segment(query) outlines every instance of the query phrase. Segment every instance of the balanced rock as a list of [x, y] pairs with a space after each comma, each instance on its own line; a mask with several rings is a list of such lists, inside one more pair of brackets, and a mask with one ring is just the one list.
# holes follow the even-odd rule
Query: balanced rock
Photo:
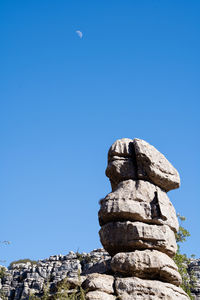
[[135, 277], [127, 277], [125, 278], [117, 278], [115, 282], [115, 289], [118, 297], [122, 300], [159, 300], [188, 300], [189, 298], [187, 294], [180, 288], [172, 284], [159, 281], [155, 280], [148, 280], [142, 279]]
[[171, 257], [176, 253], [177, 247], [174, 232], [166, 225], [151, 225], [140, 222], [134, 222], [126, 221], [124, 222], [111, 222], [106, 224], [102, 226], [99, 232], [101, 242], [105, 249], [112, 256], [120, 252], [131, 252], [135, 250], [154, 249], [165, 253]]
[[177, 251], [177, 247], [175, 235], [178, 231], [179, 227], [175, 210], [167, 195], [168, 191], [179, 187], [180, 183], [180, 178], [178, 172], [164, 156], [152, 146], [143, 140], [137, 139], [119, 139], [110, 148], [108, 154], [108, 165], [106, 170], [106, 174], [111, 181], [112, 192], [108, 194], [105, 198], [100, 200], [100, 209], [98, 213], [99, 221], [101, 228], [99, 232], [101, 243], [111, 256], [110, 268], [109, 274], [114, 274], [114, 292], [110, 293], [104, 289], [99, 289], [93, 284], [96, 290], [91, 291], [87, 294], [97, 292], [118, 297], [115, 299], [128, 300], [163, 300], [185, 300], [189, 299], [186, 293], [180, 287], [182, 280], [177, 267], [172, 258]]
[[180, 179], [179, 175], [177, 171], [165, 157], [164, 155], [160, 153], [157, 149], [145, 141], [140, 139], [134, 139], [133, 141], [136, 158], [137, 166], [137, 174], [139, 179], [147, 180], [153, 183], [158, 186], [163, 190], [167, 191], [178, 188], [180, 185]]
[[165, 254], [156, 250], [145, 250], [141, 251], [135, 250], [137, 251], [126, 253], [119, 253], [115, 255], [112, 259], [111, 263], [111, 267], [113, 271], [128, 276], [135, 276], [140, 278], [149, 279], [155, 279], [159, 280], [180, 286], [182, 280], [177, 267], [173, 260]]
[[179, 227], [177, 218], [175, 210], [166, 193], [156, 186], [152, 184], [147, 181], [140, 180], [136, 181], [131, 180], [127, 180], [119, 183], [116, 190], [108, 194], [105, 198], [100, 201], [99, 220], [100, 225], [103, 225], [109, 222], [121, 220], [126, 221], [139, 221], [150, 224], [163, 224], [167, 225], [175, 232], [177, 232]]

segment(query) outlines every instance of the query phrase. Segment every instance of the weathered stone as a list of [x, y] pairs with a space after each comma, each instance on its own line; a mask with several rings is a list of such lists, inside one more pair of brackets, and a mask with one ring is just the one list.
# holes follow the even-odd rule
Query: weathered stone
[[166, 193], [156, 186], [152, 184], [147, 181], [140, 180], [136, 181], [131, 180], [127, 180], [119, 183], [118, 187], [114, 192], [110, 193], [103, 199], [100, 202], [101, 207], [99, 211], [99, 222], [101, 226], [109, 222], [118, 220], [141, 221], [150, 224], [163, 224], [167, 225], [175, 232], [177, 232], [179, 227], [177, 218], [175, 210]]
[[137, 251], [126, 253], [119, 253], [115, 255], [112, 259], [111, 263], [111, 267], [113, 271], [123, 274], [127, 276], [135, 276], [140, 278], [149, 279], [155, 279], [174, 284], [180, 286], [182, 280], [177, 267], [173, 260], [167, 255], [163, 253], [156, 250], [145, 250], [141, 251], [135, 250]]
[[135, 277], [129, 277], [125, 278], [117, 278], [115, 282], [115, 289], [118, 297], [122, 300], [159, 300], [188, 300], [189, 298], [185, 292], [180, 288], [176, 286], [169, 283], [165, 283], [160, 281], [154, 280], [146, 280]]
[[88, 267], [88, 265], [84, 266], [87, 268], [83, 269], [83, 270], [82, 274], [86, 275], [94, 273], [105, 274], [107, 274], [111, 272], [111, 268], [110, 265], [111, 259], [103, 259], [105, 258], [101, 259], [97, 262], [94, 264], [92, 263], [91, 267]]
[[114, 300], [117, 298], [114, 296], [101, 291], [90, 291], [92, 292], [88, 292], [86, 295], [86, 300]]
[[117, 157], [113, 157], [111, 161], [108, 164], [106, 171], [106, 176], [109, 177], [111, 183], [112, 189], [114, 191], [119, 183], [119, 182], [130, 179], [134, 179], [133, 180], [137, 179], [136, 168], [135, 166], [132, 158], [127, 158], [119, 157], [115, 156]]
[[[79, 286], [85, 279], [81, 272], [84, 270], [84, 273], [91, 272], [110, 272], [110, 255], [103, 249], [96, 249], [88, 253], [84, 253], [80, 254], [72, 252], [66, 255], [55, 255], [39, 261], [35, 264], [29, 263], [20, 264], [16, 263], [9, 267], [9, 270], [5, 267], [5, 274], [1, 280], [1, 292], [10, 300], [25, 300], [29, 300], [28, 294], [34, 294], [39, 297], [42, 294], [44, 283], [49, 280], [51, 294], [57, 291], [57, 285], [62, 282], [62, 280], [67, 278], [67, 282], [70, 292], [77, 286]], [[105, 262], [105, 267], [103, 267], [103, 262]], [[78, 275], [80, 272], [81, 276]]]
[[128, 138], [123, 138], [115, 141], [110, 148], [108, 154], [108, 162], [113, 156], [126, 157], [133, 157], [134, 155], [134, 151], [133, 140]]
[[112, 190], [116, 190], [115, 189], [119, 183], [121, 181], [129, 179], [137, 179], [136, 167], [135, 160], [134, 148], [133, 144], [133, 140], [125, 138], [118, 140], [110, 147], [108, 154], [108, 165], [106, 171], [106, 176], [109, 177], [111, 183], [112, 189]]
[[140, 222], [134, 222], [126, 221], [124, 222], [111, 222], [103, 225], [99, 232], [100, 236], [101, 243], [111, 256], [115, 255], [116, 253], [123, 252], [131, 252], [135, 250], [154, 249], [163, 252], [167, 254], [171, 257], [176, 253], [177, 247], [174, 232], [166, 225], [151, 225]]
[[136, 156], [137, 166], [137, 170], [138, 178], [146, 180], [151, 182], [158, 186], [163, 190], [167, 191], [178, 188], [180, 185], [180, 179], [179, 175], [177, 171], [165, 157], [164, 155], [160, 153], [157, 149], [145, 141], [140, 139], [134, 139], [133, 142]]
[[200, 300], [200, 259], [191, 259], [191, 261], [188, 267], [188, 278], [189, 280], [189, 275], [191, 275], [191, 277], [195, 277], [195, 280], [192, 285], [191, 290], [192, 295], [194, 299], [195, 300]]
[[113, 294], [114, 292], [113, 287], [114, 281], [114, 277], [110, 275], [94, 273], [87, 276], [86, 280], [83, 282], [82, 286], [85, 290], [90, 291], [94, 291], [98, 290], [104, 292], [108, 294]]

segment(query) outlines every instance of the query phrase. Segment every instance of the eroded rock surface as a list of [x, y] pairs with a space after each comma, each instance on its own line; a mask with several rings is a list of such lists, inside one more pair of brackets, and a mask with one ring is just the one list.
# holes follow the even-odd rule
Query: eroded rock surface
[[117, 278], [116, 282], [115, 283], [115, 287], [117, 295], [119, 296], [121, 300], [159, 300], [157, 299], [166, 300], [187, 300], [189, 299], [186, 293], [180, 288], [176, 286], [169, 283], [165, 283], [160, 281], [152, 280], [147, 280], [141, 279], [137, 277], [128, 277], [126, 278]]
[[102, 226], [99, 232], [101, 242], [104, 247], [108, 253], [112, 256], [120, 252], [131, 252], [135, 250], [153, 249], [158, 250], [167, 254], [171, 257], [176, 253], [177, 249], [176, 241], [174, 232], [166, 225], [151, 225], [140, 222], [134, 222], [127, 221], [123, 222], [111, 222], [106, 224]]
[[87, 293], [86, 296], [86, 300], [116, 300], [116, 296], [108, 294], [104, 292], [100, 291], [96, 290], [98, 291], [92, 291]]
[[88, 274], [96, 272], [103, 273], [110, 272], [110, 255], [103, 249], [97, 249], [87, 253], [76, 253], [71, 251], [68, 255], [60, 255], [50, 256], [49, 258], [41, 260], [33, 264], [29, 262], [25, 263], [14, 263], [10, 269], [5, 268], [4, 275], [1, 276], [0, 281], [0, 299], [2, 294], [6, 300], [29, 300], [30, 293], [34, 294], [41, 298], [42, 294], [43, 288], [48, 282], [52, 292], [54, 291], [56, 286], [65, 279], [68, 278], [69, 289], [73, 289], [77, 286], [82, 284]]
[[180, 185], [180, 178], [178, 173], [176, 169], [172, 165], [165, 157], [164, 155], [160, 153], [157, 149], [145, 141], [140, 139], [135, 139], [133, 140], [135, 152], [137, 164], [137, 174], [139, 179], [147, 180], [153, 183], [161, 188], [166, 191], [178, 188]]
[[108, 154], [108, 163], [106, 174], [110, 180], [113, 191], [100, 201], [99, 222], [101, 227], [100, 238], [103, 245], [109, 254], [102, 249], [95, 250], [90, 253], [77, 253], [71, 252], [66, 256], [61, 255], [53, 256], [48, 259], [40, 261], [35, 264], [27, 263], [14, 266], [7, 270], [0, 280], [1, 294], [9, 300], [30, 300], [30, 294], [32, 293], [41, 298], [45, 284], [49, 285], [51, 297], [54, 297], [59, 288], [63, 288], [62, 284], [67, 282], [68, 288], [67, 293], [82, 292], [84, 288], [87, 300], [112, 300], [116, 299], [127, 300], [188, 300], [189, 298], [180, 287], [181, 279], [176, 266], [172, 258], [177, 249], [175, 234], [178, 230], [178, 222], [174, 208], [167, 195], [167, 191], [179, 187], [180, 179], [177, 171], [161, 153], [145, 141], [138, 139], [122, 139], [116, 141], [110, 148]]
[[125, 180], [132, 179], [136, 180], [137, 178], [137, 171], [135, 161], [133, 142], [133, 140], [125, 138], [118, 140], [110, 147], [108, 154], [108, 165], [106, 171], [106, 176], [109, 177], [111, 183], [112, 189], [113, 190], [115, 190], [117, 186], [120, 182]]
[[113, 143], [108, 152], [108, 162], [115, 156], [127, 158], [131, 158], [134, 157], [134, 149], [133, 140], [128, 138], [124, 138], [117, 140]]
[[192, 277], [195, 276], [195, 282], [193, 282], [193, 287], [191, 288], [191, 292], [194, 299], [195, 300], [200, 300], [200, 259], [191, 259], [191, 261], [188, 267], [188, 272]]
[[114, 294], [113, 283], [114, 285], [114, 277], [110, 275], [94, 273], [87, 276], [87, 279], [84, 281], [82, 286], [88, 291], [93, 291], [97, 290], [110, 294]]
[[99, 217], [99, 222], [101, 226], [109, 222], [121, 220], [138, 221], [151, 224], [163, 224], [167, 225], [175, 232], [177, 232], [179, 227], [177, 218], [175, 210], [166, 193], [158, 187], [151, 183], [147, 181], [139, 180], [136, 181], [132, 180], [127, 180], [119, 183], [116, 190], [108, 194], [105, 198], [101, 200], [100, 204]]
[[155, 279], [163, 281], [174, 284], [180, 286], [182, 281], [176, 265], [170, 257], [165, 254], [155, 250], [147, 250], [141, 251], [135, 250], [137, 251], [126, 253], [119, 253], [115, 255], [112, 259], [111, 263], [111, 267], [113, 271], [129, 276], [135, 276], [141, 278], [151, 279]]
[[175, 299], [180, 300], [189, 299], [182, 289], [179, 287], [181, 283], [181, 278], [177, 267], [172, 259], [176, 252], [177, 248], [175, 234], [178, 230], [179, 226], [175, 210], [167, 195], [168, 191], [179, 187], [180, 183], [180, 178], [178, 172], [164, 156], [150, 144], [140, 139], [119, 139], [110, 148], [108, 154], [108, 165], [106, 170], [106, 174], [110, 179], [112, 190], [105, 198], [100, 200], [100, 209], [98, 215], [101, 228], [99, 232], [101, 242], [104, 247], [112, 257], [111, 264], [111, 269], [115, 274], [114, 289], [118, 298], [122, 300], [136, 299], [134, 300], [166, 299], [170, 300]]

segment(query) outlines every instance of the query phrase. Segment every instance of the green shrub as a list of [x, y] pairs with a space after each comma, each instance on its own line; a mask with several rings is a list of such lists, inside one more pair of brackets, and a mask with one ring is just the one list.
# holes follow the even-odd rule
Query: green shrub
[[90, 255], [89, 254], [85, 255], [81, 253], [80, 254], [77, 250], [76, 254], [77, 258], [80, 262], [83, 262], [88, 263], [92, 261], [92, 259]]
[[0, 279], [3, 279], [6, 273], [6, 268], [2, 266], [0, 266]]
[[[180, 249], [180, 243], [181, 243], [187, 240], [185, 239], [190, 236], [190, 233], [182, 226], [180, 226], [179, 229], [178, 233], [176, 235], [176, 240], [178, 244], [178, 249], [176, 255], [174, 256], [174, 260], [178, 268], [180, 274], [182, 278], [182, 284], [181, 286], [186, 293], [187, 293], [190, 298], [190, 299], [194, 299], [194, 298], [191, 293], [191, 289], [194, 288], [194, 285], [196, 281], [196, 276], [195, 278], [194, 274], [188, 274], [188, 264], [190, 263], [190, 259], [188, 258], [186, 254], [181, 254]], [[181, 222], [185, 221], [186, 218], [177, 214], [178, 217]]]
[[86, 292], [82, 289], [81, 284], [80, 274], [78, 274], [80, 283], [74, 289], [70, 290], [70, 285], [66, 278], [61, 281], [57, 283], [56, 290], [57, 291], [53, 294], [51, 294], [49, 284], [49, 282], [46, 282], [46, 284], [44, 284], [43, 290], [43, 294], [41, 297], [34, 295], [30, 295], [29, 300], [86, 300], [85, 295]]
[[14, 264], [18, 264], [30, 262], [32, 266], [33, 265], [34, 265], [38, 263], [39, 262], [29, 259], [22, 259], [15, 261], [11, 262], [8, 268], [9, 268], [9, 269], [13, 267]]

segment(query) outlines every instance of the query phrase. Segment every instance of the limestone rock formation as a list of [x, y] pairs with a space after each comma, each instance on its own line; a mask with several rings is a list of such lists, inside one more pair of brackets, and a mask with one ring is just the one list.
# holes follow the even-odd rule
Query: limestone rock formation
[[125, 278], [117, 278], [115, 283], [115, 287], [117, 295], [119, 296], [121, 300], [156, 300], [160, 299], [165, 300], [187, 300], [189, 299], [186, 293], [180, 288], [172, 284], [159, 281], [155, 280], [146, 280], [135, 277], [127, 277]]
[[[105, 249], [93, 251], [89, 254], [80, 254], [72, 252], [65, 256], [57, 256], [51, 257], [47, 260], [39, 261], [36, 265], [26, 264], [19, 267], [13, 265], [10, 270], [6, 270], [6, 274], [0, 281], [1, 292], [9, 300], [29, 300], [31, 292], [35, 292], [36, 296], [41, 297], [45, 282], [49, 283], [51, 296], [54, 296], [58, 284], [68, 277], [69, 293], [78, 287], [85, 290], [87, 300], [112, 300], [116, 299], [127, 300], [189, 300], [187, 294], [180, 288], [181, 278], [176, 265], [172, 259], [177, 249], [175, 234], [178, 230], [178, 222], [175, 210], [167, 195], [167, 191], [180, 187], [180, 178], [178, 172], [161, 153], [145, 141], [138, 139], [122, 139], [116, 141], [108, 151], [108, 165], [105, 173], [110, 179], [112, 190], [105, 198], [100, 201], [99, 220], [101, 228], [99, 233], [101, 241]], [[193, 269], [197, 265], [193, 264]]]
[[[87, 278], [87, 274], [96, 273], [100, 274], [110, 272], [110, 255], [103, 249], [97, 249], [87, 253], [78, 254], [72, 251], [66, 255], [55, 255], [37, 262], [31, 263], [30, 262], [13, 264], [9, 269], [4, 268], [0, 278], [0, 299], [2, 300], [6, 299], [11, 300], [30, 300], [30, 294], [34, 294], [38, 297], [42, 297], [43, 288], [48, 282], [50, 289], [50, 293], [54, 293], [57, 285], [67, 278], [67, 282], [69, 287], [69, 292], [73, 291], [78, 286]], [[103, 298], [95, 298], [98, 299], [105, 299]], [[106, 299], [112, 299], [111, 297]], [[94, 297], [89, 299], [95, 299]]]
[[180, 179], [179, 175], [177, 171], [164, 156], [163, 154], [162, 154], [150, 144], [142, 140], [138, 139], [133, 140], [137, 164], [137, 168], [138, 178], [149, 181], [160, 187], [164, 190], [167, 191], [178, 188], [180, 185]]
[[103, 274], [94, 273], [87, 276], [87, 279], [84, 281], [82, 286], [87, 290], [90, 291], [95, 291], [95, 290], [103, 292], [110, 294], [114, 294], [114, 290], [113, 287], [114, 283], [114, 279], [113, 276], [109, 275]]
[[130, 139], [123, 138], [125, 139], [118, 140], [113, 144], [109, 150], [108, 155], [108, 165], [106, 171], [106, 175], [109, 177], [111, 184], [113, 191], [121, 181], [129, 179], [135, 179], [137, 178], [136, 169], [133, 158], [134, 156], [134, 152], [133, 141]]
[[152, 249], [158, 250], [167, 254], [171, 257], [176, 253], [177, 247], [174, 232], [166, 225], [150, 225], [145, 223], [139, 222], [134, 222], [127, 221], [123, 222], [111, 222], [106, 224], [102, 226], [100, 232], [99, 231], [101, 243], [111, 256], [117, 253], [122, 252], [128, 252], [133, 251], [138, 249], [142, 250], [147, 249]]
[[86, 297], [86, 299], [91, 300], [113, 300], [117, 298], [114, 295], [115, 291], [114, 290], [114, 277], [110, 275], [104, 275], [96, 273], [94, 274], [88, 275], [87, 279], [84, 281], [82, 287], [86, 290], [88, 291]]
[[186, 293], [179, 287], [181, 283], [181, 277], [175, 264], [172, 258], [175, 254], [177, 249], [175, 234], [178, 230], [178, 222], [175, 210], [166, 193], [171, 190], [179, 187], [180, 183], [180, 178], [178, 172], [164, 156], [156, 149], [151, 145], [144, 141], [139, 139], [122, 139], [116, 141], [109, 150], [108, 155], [108, 165], [106, 170], [106, 174], [110, 179], [112, 190], [105, 198], [100, 201], [100, 209], [98, 215], [101, 228], [99, 232], [101, 243], [111, 256], [111, 269], [115, 275], [114, 286], [115, 295], [122, 300], [126, 300], [133, 299], [138, 300], [159, 299], [184, 300], [189, 299]]
[[191, 293], [194, 299], [195, 300], [200, 300], [200, 259], [191, 259], [191, 261], [189, 265], [188, 266], [188, 274], [194, 276], [195, 276], [195, 282], [193, 282], [193, 286], [191, 290]]
[[[111, 259], [114, 260], [119, 257], [119, 260], [114, 263], [111, 262], [112, 267], [118, 268], [112, 270], [110, 266], [110, 257], [106, 251], [102, 249], [97, 249], [87, 253], [80, 254], [72, 252], [66, 255], [57, 255], [38, 261], [37, 264], [25, 263], [17, 263], [9, 269], [5, 269], [5, 275], [0, 278], [0, 299], [19, 300], [30, 300], [29, 296], [30, 293], [35, 294], [38, 296], [42, 295], [43, 284], [49, 280], [50, 290], [54, 290], [56, 285], [63, 281], [61, 280], [66, 277], [69, 285], [69, 292], [74, 291], [75, 288], [83, 282], [82, 287], [87, 287], [86, 286], [85, 279], [88, 282], [91, 275], [87, 274], [93, 274], [96, 281], [99, 275], [104, 274], [109, 274], [110, 278], [113, 278], [113, 284], [114, 294], [110, 294], [104, 291], [96, 284], [97, 289], [95, 291], [95, 286], [89, 291], [85, 288], [87, 295], [87, 299], [91, 300], [102, 300], [107, 299], [116, 300], [116, 282], [118, 285], [118, 281], [114, 278], [120, 279], [120, 275], [122, 280], [126, 274], [120, 271], [120, 264], [123, 263], [123, 269], [128, 270], [129, 275], [127, 275], [129, 278], [132, 276], [139, 279], [142, 272], [136, 276], [132, 267], [128, 268], [125, 264], [132, 264], [132, 261], [128, 259], [124, 260], [122, 255], [132, 255], [132, 253], [119, 253]], [[188, 271], [193, 272], [197, 275], [197, 280], [200, 276], [200, 260], [196, 259], [191, 261]], [[192, 290], [192, 294], [195, 300], [200, 300], [200, 282], [198, 279], [195, 286]], [[146, 265], [141, 262], [141, 266], [149, 276], [151, 275], [157, 276], [158, 274], [155, 268], [148, 274], [148, 266], [150, 266], [149, 260], [147, 260]], [[173, 265], [170, 267], [169, 257], [165, 267], [173, 270]], [[155, 252], [150, 250], [138, 251], [138, 250], [134, 253], [145, 252]], [[126, 290], [123, 290], [124, 297], [128, 296], [130, 300], [130, 295], [126, 294]], [[158, 278], [147, 278], [152, 280], [158, 282]], [[118, 289], [118, 293], [122, 294], [122, 290]], [[168, 269], [166, 272], [164, 267], [162, 268], [167, 275]], [[1, 298], [4, 294], [7, 298]], [[80, 276], [78, 276], [78, 269], [80, 272]], [[152, 296], [152, 299], [159, 299]]]
[[86, 294], [86, 300], [116, 300], [116, 297], [113, 295], [108, 294], [104, 292], [100, 291], [96, 290], [98, 291], [91, 291]]
[[158, 187], [147, 181], [139, 180], [127, 180], [120, 182], [115, 191], [110, 193], [103, 199], [100, 202], [101, 207], [99, 211], [99, 222], [101, 226], [107, 223], [115, 220], [134, 221], [140, 221], [149, 224], [160, 224], [167, 225], [175, 232], [177, 232], [179, 227], [177, 218], [175, 210], [166, 193]]
[[123, 253], [119, 253], [114, 256], [111, 261], [111, 267], [113, 271], [119, 273], [123, 275], [132, 276], [136, 276], [140, 278], [155, 279], [170, 283], [179, 286], [182, 282], [182, 280], [177, 267], [173, 260], [165, 254], [155, 250], [149, 250], [139, 251], [137, 250], [133, 252]]

